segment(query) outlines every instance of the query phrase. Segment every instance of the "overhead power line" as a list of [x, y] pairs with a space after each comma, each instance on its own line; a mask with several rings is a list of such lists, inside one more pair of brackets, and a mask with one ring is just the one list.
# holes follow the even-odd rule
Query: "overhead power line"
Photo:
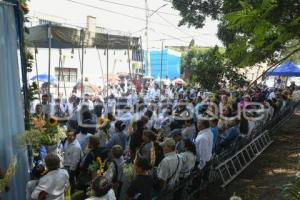
[[[152, 31], [158, 34], [161, 34], [166, 36], [170, 38], [172, 38], [179, 41], [186, 43], [188, 43], [190, 42], [186, 41], [179, 37], [176, 37], [172, 35], [162, 32], [158, 32], [154, 29], [149, 29]], [[164, 39], [160, 39], [159, 41], [163, 40]]]
[[[88, 4], [72, 0], [67, 0], [74, 3], [80, 5], [96, 9], [104, 11], [115, 14], [130, 18], [141, 21], [143, 21], [144, 23], [145, 19], [133, 16], [118, 12], [102, 8]], [[168, 26], [168, 25], [157, 22], [152, 21], [148, 21], [154, 24], [156, 24], [164, 26]]]
[[157, 14], [158, 16], [167, 23], [179, 31], [186, 35], [187, 35], [191, 36], [192, 35], [182, 30], [177, 26], [175, 25], [165, 18], [158, 13]]
[[176, 37], [174, 36], [166, 38], [158, 39], [154, 40], [150, 40], [150, 41], [154, 41], [169, 40], [173, 40], [184, 39], [193, 38], [196, 36], [194, 35], [195, 36], [191, 35], [193, 36], [180, 37]]
[[[120, 3], [107, 0], [96, 0], [99, 1], [104, 2], [117, 5], [128, 7], [136, 9], [138, 9], [146, 11], [146, 9], [142, 7], [135, 6], [127, 4]], [[166, 12], [158, 11], [157, 13], [165, 14], [167, 15], [178, 16], [178, 15]], [[155, 10], [149, 9], [148, 9], [149, 11], [154, 12], [155, 12]]]

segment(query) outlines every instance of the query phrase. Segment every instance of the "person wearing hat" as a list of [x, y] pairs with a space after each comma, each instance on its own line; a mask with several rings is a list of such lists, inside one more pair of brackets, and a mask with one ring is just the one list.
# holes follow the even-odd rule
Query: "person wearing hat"
[[176, 183], [179, 179], [179, 175], [182, 167], [182, 162], [179, 156], [176, 154], [175, 149], [176, 144], [175, 140], [171, 138], [167, 138], [161, 145], [165, 157], [164, 158], [160, 163], [158, 166], [157, 171], [157, 176], [160, 181], [161, 189], [166, 189], [166, 188], [170, 189], [174, 188], [174, 187]]

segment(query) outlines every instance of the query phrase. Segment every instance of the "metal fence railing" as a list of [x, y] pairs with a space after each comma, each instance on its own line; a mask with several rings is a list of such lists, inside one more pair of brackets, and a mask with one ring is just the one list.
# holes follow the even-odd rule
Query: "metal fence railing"
[[193, 171], [189, 177], [179, 182], [176, 187], [171, 190], [166, 190], [161, 192], [155, 199], [162, 200], [190, 200], [199, 199], [199, 196], [209, 183], [216, 182], [221, 182], [221, 178], [218, 173], [217, 168], [221, 163], [227, 160], [234, 155], [239, 151], [248, 146], [258, 137], [266, 131], [273, 132], [277, 129], [286, 121], [291, 117], [294, 112], [295, 108], [300, 104], [300, 101], [289, 104], [284, 110], [278, 112], [271, 120], [266, 123], [262, 123], [258, 124], [256, 128], [252, 131], [250, 135], [245, 137], [238, 137], [227, 149], [223, 149], [221, 153], [214, 155], [210, 162], [206, 166], [202, 175], [199, 175], [198, 172]]

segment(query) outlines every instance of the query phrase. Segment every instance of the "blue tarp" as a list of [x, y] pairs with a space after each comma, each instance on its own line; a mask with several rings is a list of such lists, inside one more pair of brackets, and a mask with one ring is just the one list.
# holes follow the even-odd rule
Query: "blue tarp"
[[275, 69], [273, 68], [269, 69], [267, 73], [265, 74], [268, 76], [288, 76], [288, 77], [292, 76], [296, 77], [294, 76], [300, 77], [300, 66], [290, 61], [287, 62], [282, 64], [276, 68]]
[[[168, 49], [164, 49], [162, 54], [161, 50], [154, 50], [150, 51], [150, 55], [151, 75], [154, 79], [162, 77], [160, 78], [164, 79], [168, 79], [168, 78], [172, 80], [180, 77], [180, 73], [181, 59], [180, 53]], [[145, 74], [148, 74], [147, 70]], [[147, 56], [144, 57], [147, 58]]]

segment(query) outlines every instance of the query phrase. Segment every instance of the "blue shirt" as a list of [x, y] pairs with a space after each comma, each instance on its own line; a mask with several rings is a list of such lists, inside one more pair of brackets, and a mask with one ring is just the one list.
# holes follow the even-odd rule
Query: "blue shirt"
[[213, 134], [213, 152], [214, 152], [218, 138], [218, 133], [219, 135], [218, 128], [216, 127], [211, 127], [211, 131]]
[[106, 145], [107, 148], [110, 149], [115, 145], [119, 145], [122, 146], [123, 150], [125, 150], [126, 149], [127, 139], [128, 138], [126, 134], [123, 132], [115, 132], [112, 136], [111, 138]]
[[239, 129], [239, 125], [237, 125], [235, 126], [230, 128], [225, 132], [224, 137], [222, 143], [225, 144], [223, 143], [227, 144], [232, 143], [230, 142], [234, 141], [239, 134], [240, 133]]

